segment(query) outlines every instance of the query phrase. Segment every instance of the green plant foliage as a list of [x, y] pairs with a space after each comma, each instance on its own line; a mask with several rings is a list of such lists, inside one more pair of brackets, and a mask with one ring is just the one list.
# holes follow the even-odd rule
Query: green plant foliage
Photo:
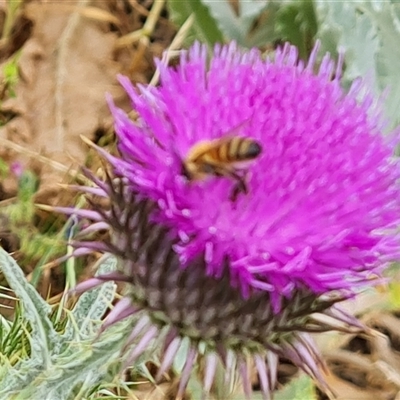
[[[82, 337], [87, 338], [92, 337], [93, 333], [98, 331], [101, 318], [104, 314], [105, 310], [105, 306], [109, 306], [114, 297], [116, 285], [111, 283], [107, 283], [97, 288], [82, 294], [72, 311], [72, 318], [68, 320], [64, 337], [65, 340], [70, 340], [71, 338], [70, 334], [75, 331], [77, 333]], [[98, 270], [97, 274], [105, 274], [117, 270], [117, 259], [113, 256], [106, 254], [98, 261], [96, 269]], [[108, 301], [108, 305], [104, 303]]]
[[299, 378], [294, 379], [281, 390], [276, 392], [274, 396], [274, 400], [289, 400], [287, 399], [296, 400], [317, 400], [318, 398], [315, 390], [315, 386], [311, 378], [305, 375], [301, 375]]
[[254, 21], [251, 27], [246, 36], [246, 40], [245, 47], [249, 48], [256, 47], [264, 48], [272, 45], [276, 42], [280, 42], [280, 36], [278, 30], [276, 29], [277, 17], [277, 13], [280, 8], [279, 2], [269, 2], [267, 6]]
[[247, 36], [255, 20], [266, 7], [267, 3], [266, 1], [238, 1], [238, 15], [236, 15], [229, 1], [222, 1], [202, 0], [205, 5], [209, 8], [211, 14], [215, 19], [220, 29], [228, 39], [237, 41], [241, 46], [248, 46]]
[[7, 162], [0, 158], [0, 178], [3, 179], [8, 176], [10, 168], [9, 169], [9, 164]]
[[56, 336], [56, 333], [48, 316], [51, 310], [49, 305], [43, 300], [33, 287], [26, 280], [22, 271], [14, 259], [10, 256], [2, 249], [0, 249], [0, 263], [2, 271], [8, 283], [19, 299], [23, 312], [24, 317], [29, 323], [32, 329], [30, 334], [31, 344], [31, 358], [40, 363], [46, 368], [51, 364], [50, 359], [50, 352]]
[[17, 83], [19, 79], [19, 72], [18, 63], [20, 55], [18, 52], [17, 54], [9, 59], [3, 66], [4, 83], [8, 90], [10, 97], [15, 97], [15, 86]]
[[[0, 399], [32, 399], [65, 400], [73, 398], [79, 393], [79, 398], [102, 382], [112, 382], [120, 362], [120, 350], [126, 337], [129, 326], [129, 321], [117, 325], [98, 336], [101, 319], [115, 296], [115, 284], [108, 282], [97, 288], [82, 295], [77, 302], [73, 310], [63, 315], [67, 320], [63, 332], [57, 332], [54, 326], [60, 321], [50, 319], [51, 308], [25, 279], [22, 271], [12, 257], [0, 248], [0, 267], [10, 286], [18, 298], [20, 306], [16, 310], [13, 323], [4, 319], [0, 319], [0, 344], [2, 352], [2, 360], [0, 370]], [[99, 261], [98, 273], [103, 274], [115, 270], [117, 262], [114, 256], [106, 255]], [[30, 348], [28, 352], [21, 351], [21, 340], [29, 338]]]
[[400, 282], [396, 281], [394, 281], [389, 283], [389, 294], [390, 304], [393, 308], [398, 310], [400, 306]]
[[384, 100], [384, 113], [391, 123], [391, 127], [400, 124], [400, 1], [381, 1], [333, 2], [326, 0], [316, 0], [316, 11], [320, 26], [318, 36], [322, 42], [324, 50], [328, 50], [335, 54], [338, 46], [344, 50], [346, 67], [344, 77], [350, 82], [359, 77], [363, 78], [369, 90], [378, 96], [388, 90]]
[[[287, 384], [280, 390], [275, 392], [273, 398], [275, 400], [316, 400], [318, 399], [312, 379], [305, 375], [301, 375], [301, 376], [292, 380]], [[252, 400], [263, 400], [264, 398], [261, 393], [256, 393], [252, 395]], [[232, 397], [232, 400], [243, 400], [243, 395]]]
[[8, 207], [7, 214], [11, 222], [16, 225], [18, 224], [31, 223], [32, 219], [34, 215], [34, 209], [35, 209], [33, 201], [34, 196], [38, 189], [38, 179], [36, 175], [30, 171], [27, 170], [22, 173], [18, 180], [17, 202]]
[[0, 318], [0, 350], [1, 358], [6, 361], [12, 366], [20, 358], [26, 357], [30, 352], [29, 339], [27, 335], [28, 329], [27, 321], [23, 321], [21, 317], [22, 310], [18, 303], [15, 306], [13, 321], [9, 321], [3, 317]]
[[313, 2], [312, 0], [300, 0], [287, 5], [279, 9], [276, 14], [276, 29], [281, 40], [288, 41], [298, 47], [300, 58], [307, 59], [314, 44], [313, 39], [317, 32], [318, 28]]
[[172, 21], [178, 26], [181, 26], [192, 14], [194, 18], [194, 21], [191, 34], [189, 35], [190, 43], [196, 39], [208, 44], [210, 46], [218, 42], [223, 42], [223, 37], [214, 19], [210, 14], [208, 8], [199, 0], [181, 1], [183, 0], [169, 0], [167, 3]]
[[314, 36], [317, 30], [317, 23], [312, 0], [290, 1], [278, 1], [270, 2], [266, 0], [238, 0], [236, 9], [229, 0], [216, 1], [212, 0], [181, 1], [177, 0], [171, 0], [169, 4], [172, 19], [178, 26], [182, 25], [190, 15], [194, 16], [195, 20], [191, 41], [197, 39], [212, 45], [216, 42], [229, 41], [234, 40], [244, 47], [250, 48], [256, 46], [264, 47], [269, 46], [278, 40], [288, 40], [299, 47], [301, 57], [306, 58], [312, 45]]
[[9, 38], [12, 33], [12, 29], [15, 21], [17, 17], [21, 7], [23, 3], [23, 0], [15, 0], [7, 2], [6, 1], [5, 8], [5, 21], [4, 21], [1, 35], [2, 39], [9, 39]]
[[[44, 223], [40, 225], [41, 220], [37, 219], [36, 207], [34, 201], [39, 185], [38, 177], [31, 171], [25, 170], [18, 179], [18, 191], [15, 201], [2, 207], [1, 214], [8, 225], [9, 230], [19, 239], [20, 243], [18, 251], [23, 255], [21, 263], [25, 266], [33, 261], [36, 262], [41, 259], [44, 265], [52, 257], [54, 258], [65, 251], [65, 246], [64, 229], [61, 225], [62, 220], [53, 221], [53, 226], [48, 222], [52, 220], [48, 217]], [[33, 273], [32, 284], [36, 285], [43, 271], [37, 267]]]

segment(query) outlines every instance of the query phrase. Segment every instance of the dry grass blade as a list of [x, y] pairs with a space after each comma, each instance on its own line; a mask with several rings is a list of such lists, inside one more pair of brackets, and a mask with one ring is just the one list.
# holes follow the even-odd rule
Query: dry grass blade
[[114, 15], [107, 11], [94, 6], [86, 5], [91, 3], [89, 2], [91, 1], [83, 0], [80, 4], [76, 5], [68, 4], [63, 4], [59, 2], [55, 4], [48, 3], [46, 6], [56, 9], [61, 12], [77, 13], [82, 16], [96, 21], [112, 23], [116, 25], [120, 25], [120, 21]]
[[[172, 57], [180, 53], [175, 52], [180, 49], [189, 31], [193, 24], [194, 20], [194, 15], [190, 15], [188, 19], [184, 23], [179, 30], [168, 48], [164, 54], [162, 61], [164, 64], [168, 64], [168, 63]], [[160, 73], [159, 69], [157, 68], [149, 84], [151, 85], [155, 85], [159, 82]]]
[[64, 173], [67, 173], [72, 176], [76, 176], [78, 173], [78, 171], [72, 169], [60, 163], [49, 158], [39, 154], [35, 151], [30, 150], [23, 146], [13, 142], [5, 138], [2, 138], [1, 141], [2, 146], [10, 149], [15, 151], [15, 152], [23, 154], [29, 157], [35, 158], [38, 161], [48, 165], [57, 170]]
[[154, 3], [152, 8], [145, 23], [141, 29], [130, 33], [116, 40], [116, 47], [120, 48], [128, 46], [136, 42], [141, 39], [149, 37], [154, 31], [155, 27], [165, 3], [165, 0], [156, 0]]
[[82, 16], [98, 21], [112, 23], [118, 26], [120, 22], [116, 17], [107, 11], [99, 8], [90, 6], [87, 6], [77, 10]]
[[149, 11], [142, 5], [137, 2], [137, 0], [131, 0], [130, 3], [130, 4], [138, 13], [143, 15], [147, 17], [149, 15]]

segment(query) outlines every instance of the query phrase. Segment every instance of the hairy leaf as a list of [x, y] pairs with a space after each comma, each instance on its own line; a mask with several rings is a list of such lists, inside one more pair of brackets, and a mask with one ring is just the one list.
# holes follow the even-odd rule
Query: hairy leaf
[[[126, 337], [126, 327], [120, 326], [107, 335], [103, 335], [101, 339], [94, 343], [86, 342], [81, 342], [80, 345], [75, 344], [76, 348], [74, 351], [70, 351], [64, 356], [59, 356], [56, 364], [51, 371], [45, 371], [34, 381], [20, 393], [24, 395], [29, 393], [33, 398], [56, 399], [66, 400], [71, 398], [72, 393], [80, 388], [83, 384], [88, 391], [93, 385], [106, 377], [110, 365], [118, 361], [120, 350]], [[113, 380], [110, 376], [108, 381]]]
[[[120, 324], [97, 337], [101, 319], [114, 297], [116, 284], [108, 282], [97, 288], [82, 295], [71, 313], [64, 334], [56, 332], [48, 315], [50, 307], [39, 295], [33, 286], [28, 283], [16, 262], [5, 251], [0, 249], [0, 265], [10, 286], [14, 290], [22, 305], [20, 313], [16, 313], [15, 320], [11, 327], [9, 323], [3, 322], [4, 327], [1, 331], [2, 342], [7, 343], [14, 340], [15, 332], [29, 332], [31, 344], [31, 357], [22, 358], [13, 365], [9, 361], [14, 355], [10, 350], [7, 354], [8, 358], [1, 362], [0, 373], [0, 399], [28, 399], [35, 398], [68, 400], [79, 390], [86, 392], [104, 379], [108, 382], [112, 382], [113, 376], [107, 376], [110, 366], [121, 361], [120, 351], [131, 326], [131, 320]], [[98, 274], [104, 274], [115, 270], [117, 265], [116, 257], [105, 255], [98, 262]], [[19, 358], [19, 353], [14, 354]]]
[[255, 20], [266, 7], [268, 3], [264, 0], [263, 1], [257, 0], [243, 0], [238, 2], [238, 15], [236, 15], [234, 10], [228, 0], [220, 1], [206, 0], [202, 0], [205, 5], [209, 8], [211, 14], [215, 19], [221, 30], [229, 40], [234, 40], [243, 46], [249, 46], [248, 39], [248, 35], [251, 27]]
[[23, 310], [23, 316], [30, 324], [32, 330], [30, 334], [31, 338], [31, 358], [42, 363], [45, 368], [48, 368], [51, 364], [50, 354], [56, 337], [56, 333], [48, 316], [51, 310], [49, 305], [42, 299], [33, 286], [28, 283], [21, 269], [12, 257], [0, 247], [0, 267], [8, 283], [20, 300]]
[[315, 400], [318, 398], [315, 391], [315, 387], [311, 378], [307, 376], [303, 375], [293, 380], [281, 390], [275, 393], [274, 398], [276, 400], [285, 400], [289, 399], [294, 400]]
[[223, 36], [218, 27], [216, 22], [210, 14], [208, 8], [199, 0], [184, 1], [180, 0], [169, 0], [167, 3], [172, 20], [176, 25], [181, 26], [192, 14], [194, 17], [193, 29], [196, 37], [195, 38], [211, 46], [217, 42], [223, 42]]
[[289, 41], [298, 47], [300, 56], [304, 59], [307, 59], [313, 46], [313, 39], [317, 32], [317, 22], [313, 2], [312, 0], [301, 0], [282, 6], [278, 11], [276, 17], [276, 29], [282, 40]]
[[[102, 317], [111, 303], [115, 295], [116, 285], [112, 282], [107, 282], [99, 287], [90, 291], [83, 293], [80, 297], [72, 311], [71, 320], [69, 320], [67, 324], [65, 336], [70, 338], [71, 330], [74, 330], [74, 326], [79, 328], [80, 335], [85, 338], [94, 332], [97, 324], [97, 330], [98, 330], [101, 317]], [[105, 274], [116, 270], [117, 266], [117, 259], [113, 256], [109, 254], [105, 254], [97, 263], [96, 276]]]
[[337, 48], [343, 48], [345, 56], [345, 79], [350, 82], [357, 78], [362, 77], [367, 88], [377, 96], [385, 94], [384, 103], [385, 115], [392, 127], [400, 123], [400, 12], [400, 3], [393, 1], [378, 2], [374, 1], [346, 2], [333, 2], [326, 0], [316, 0], [316, 9], [320, 25], [320, 29], [318, 35], [322, 41], [324, 49], [336, 53]]

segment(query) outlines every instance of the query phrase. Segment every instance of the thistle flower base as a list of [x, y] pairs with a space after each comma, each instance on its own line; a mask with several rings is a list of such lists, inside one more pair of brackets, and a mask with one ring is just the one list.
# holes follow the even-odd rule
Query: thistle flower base
[[[353, 85], [347, 94], [340, 86], [341, 59], [336, 67], [328, 55], [323, 58], [320, 68], [315, 73], [318, 47], [314, 47], [307, 65], [298, 60], [297, 48], [287, 45], [277, 51], [273, 61], [266, 59], [255, 49], [244, 53], [233, 43], [227, 46], [216, 46], [210, 60], [206, 46], [196, 44], [182, 56], [178, 67], [168, 67], [159, 62], [161, 86], [133, 86], [127, 78], [119, 77], [139, 117], [134, 122], [108, 99], [115, 120], [119, 157], [114, 157], [98, 148], [112, 168], [106, 183], [87, 173], [98, 188], [83, 188], [83, 192], [109, 199], [111, 208], [69, 211], [94, 222], [85, 233], [110, 228], [112, 240], [108, 243], [84, 241], [75, 243], [79, 255], [96, 250], [109, 252], [120, 258], [120, 274], [103, 278], [129, 282], [127, 295], [105, 321], [105, 327], [133, 313], [143, 312], [129, 339], [136, 343], [131, 356], [132, 363], [164, 329], [170, 330], [164, 345], [161, 373], [169, 368], [184, 337], [191, 343], [178, 392], [181, 396], [200, 353], [205, 359], [204, 385], [206, 394], [211, 388], [219, 358], [224, 362], [229, 375], [233, 373], [236, 359], [247, 398], [251, 391], [246, 364], [251, 357], [257, 368], [264, 397], [268, 399], [275, 386], [277, 360], [280, 355], [289, 359], [309, 374], [326, 389], [321, 371], [323, 364], [308, 333], [336, 329], [347, 331], [364, 329], [355, 319], [339, 310], [336, 303], [357, 294], [362, 288], [373, 285], [372, 276], [379, 276], [389, 262], [399, 260], [400, 190], [400, 170], [393, 156], [393, 146], [398, 138], [398, 130], [384, 137], [379, 109], [368, 94], [362, 95], [361, 86]], [[204, 179], [194, 180], [181, 173], [185, 161], [197, 143], [223, 140], [236, 127], [240, 127], [238, 135], [261, 144], [263, 150], [246, 169], [246, 192], [232, 199], [232, 177], [210, 173]], [[84, 284], [85, 289], [101, 282], [99, 277]]]
[[[164, 330], [169, 330], [164, 339], [162, 357], [158, 378], [162, 376], [171, 366], [183, 340], [190, 339], [190, 346], [178, 393], [183, 394], [198, 356], [204, 357], [204, 385], [205, 395], [211, 390], [217, 363], [221, 361], [226, 369], [226, 381], [231, 381], [236, 371], [240, 373], [247, 399], [252, 395], [248, 372], [248, 362], [252, 359], [259, 375], [261, 388], [265, 399], [269, 399], [276, 385], [278, 357], [287, 358], [315, 379], [321, 389], [328, 390], [323, 377], [324, 364], [308, 332], [322, 332], [336, 328], [349, 333], [364, 329], [356, 320], [335, 308], [335, 304], [346, 297], [337, 293], [319, 296], [309, 290], [296, 290], [290, 299], [283, 300], [279, 314], [275, 311], [268, 293], [255, 289], [248, 298], [244, 299], [240, 289], [232, 287], [228, 260], [219, 279], [205, 275], [204, 257], [200, 256], [186, 267], [182, 267], [174, 248], [176, 241], [172, 232], [164, 226], [151, 222], [155, 206], [150, 200], [138, 200], [139, 195], [128, 190], [123, 179], [110, 179], [107, 193], [111, 208], [108, 212], [97, 210], [113, 231], [112, 242], [107, 244], [109, 251], [120, 258], [120, 276], [112, 275], [86, 282], [86, 288], [100, 284], [105, 280], [120, 280], [129, 283], [127, 295], [108, 316], [104, 323], [104, 328], [130, 315], [142, 313], [126, 344], [136, 343], [125, 365], [130, 366]], [[325, 314], [325, 319], [313, 316]]]

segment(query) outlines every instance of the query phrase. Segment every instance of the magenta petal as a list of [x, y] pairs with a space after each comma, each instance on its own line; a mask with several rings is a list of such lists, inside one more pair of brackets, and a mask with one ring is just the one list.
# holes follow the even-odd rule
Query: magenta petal
[[[196, 44], [183, 55], [177, 67], [161, 66], [161, 83], [159, 87], [143, 86], [135, 88], [126, 77], [118, 77], [140, 118], [134, 122], [108, 98], [119, 142], [120, 158], [110, 159], [115, 174], [124, 176], [128, 187], [159, 207], [153, 218], [173, 232], [177, 239], [174, 247], [184, 268], [201, 254], [205, 261], [205, 273], [219, 279], [225, 259], [229, 259], [233, 285], [240, 288], [244, 298], [248, 298], [252, 290], [271, 292], [275, 313], [280, 311], [281, 297], [289, 298], [296, 289], [306, 287], [318, 294], [339, 290], [356, 292], [360, 286], [369, 285], [368, 277], [371, 272], [379, 273], [391, 261], [399, 258], [396, 226], [400, 224], [399, 161], [392, 158], [394, 138], [399, 138], [398, 130], [385, 137], [379, 109], [369, 94], [361, 95], [363, 87], [355, 83], [348, 94], [341, 89], [340, 74], [343, 63], [343, 53], [337, 65], [326, 55], [316, 73], [318, 45], [314, 48], [306, 66], [298, 60], [298, 49], [287, 44], [276, 52], [274, 61], [264, 59], [257, 50], [241, 51], [235, 43], [216, 47], [210, 60], [205, 46]], [[191, 182], [182, 175], [182, 164], [191, 148], [198, 143], [222, 138], [239, 125], [238, 135], [258, 141], [263, 149], [259, 157], [245, 168], [248, 192], [232, 202], [230, 195], [234, 182], [228, 177], [217, 177]]]

